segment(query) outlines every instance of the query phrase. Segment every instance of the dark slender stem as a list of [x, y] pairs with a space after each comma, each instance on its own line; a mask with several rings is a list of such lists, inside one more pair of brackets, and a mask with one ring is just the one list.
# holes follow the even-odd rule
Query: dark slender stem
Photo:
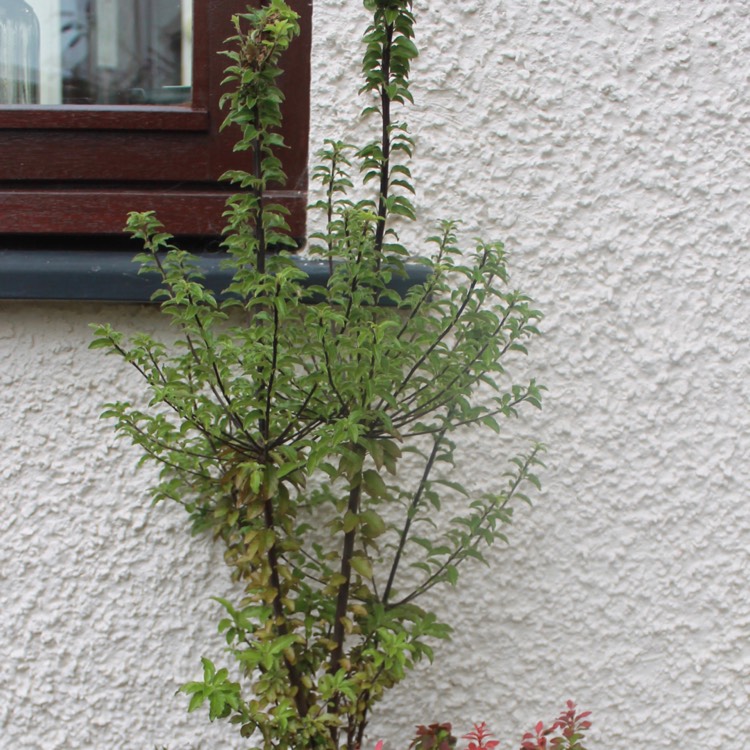
[[[495, 341], [505, 325], [515, 306], [510, 305], [497, 325], [487, 337], [485, 342], [465, 366], [445, 387], [442, 391], [432, 396], [429, 401], [420, 404], [419, 410], [426, 408], [431, 402], [439, 399], [444, 393], [450, 391], [458, 380], [463, 376], [470, 374], [471, 369], [481, 358], [491, 343]], [[417, 399], [421, 393], [428, 389], [435, 382], [440, 382], [451, 366], [449, 363], [427, 383], [413, 391], [408, 398], [403, 400], [396, 414], [404, 411], [406, 407]], [[466, 331], [463, 331], [461, 335], [457, 336], [450, 351], [444, 358], [449, 359], [458, 349], [464, 340]], [[497, 358], [498, 360], [505, 356], [514, 340], [510, 339], [500, 352]]]
[[[341, 557], [340, 575], [345, 579], [339, 586], [336, 603], [333, 636], [335, 647], [331, 654], [330, 659], [331, 672], [335, 673], [340, 667], [339, 663], [343, 656], [345, 633], [343, 619], [346, 615], [349, 598], [352, 568], [351, 561], [353, 555], [357, 527], [345, 533]], [[350, 489], [347, 510], [355, 514], [359, 512], [362, 488], [361, 470], [354, 480], [355, 485]]]
[[332, 368], [329, 353], [324, 341], [323, 349], [325, 364], [325, 368], [328, 382], [332, 390], [345, 413], [348, 413], [348, 408], [346, 403], [337, 388], [333, 379]]
[[367, 701], [369, 698], [369, 690], [365, 699], [365, 706], [362, 717], [359, 722], [359, 725], [357, 731], [355, 743], [355, 748], [361, 748], [363, 740], [364, 733], [368, 723], [367, 718]]
[[[152, 459], [181, 472], [186, 473], [204, 480], [216, 482], [216, 478], [207, 472], [203, 473], [185, 468], [166, 459], [152, 450], [147, 446], [141, 444], [141, 447]], [[135, 427], [131, 424], [131, 428], [137, 432], [147, 437], [150, 441], [156, 445], [160, 445], [161, 448], [165, 445], [157, 443], [140, 429]], [[183, 505], [184, 501], [174, 498]]]
[[294, 426], [302, 417], [318, 387], [317, 382], [312, 388], [305, 398], [304, 401], [293, 418], [279, 436], [273, 440], [270, 446], [272, 448], [282, 445], [289, 435], [293, 432]]
[[347, 750], [355, 750], [354, 744], [355, 732], [355, 717], [350, 714], [348, 718], [347, 725], [347, 741], [346, 746]]
[[[274, 596], [272, 605], [279, 635], [287, 635], [289, 631], [282, 601], [282, 586], [279, 574], [279, 559], [276, 541], [274, 541], [267, 553], [268, 562], [270, 570], [270, 581], [274, 591]], [[301, 680], [297, 666], [285, 657], [288, 672], [290, 681], [295, 688], [294, 700], [299, 716], [303, 718], [307, 715], [309, 708], [308, 692]], [[272, 498], [266, 494], [264, 501], [264, 522], [267, 529], [273, 531], [275, 527]]]
[[435, 437], [432, 449], [425, 466], [420, 482], [409, 506], [404, 525], [401, 532], [398, 545], [390, 571], [383, 597], [383, 604], [387, 604], [391, 591], [413, 520], [419, 507], [430, 474], [434, 465], [440, 445], [450, 424], [452, 414], [449, 410], [443, 429]]
[[[455, 314], [451, 320], [429, 346], [425, 349], [404, 378], [393, 396], [396, 397], [404, 390], [414, 375], [425, 362], [430, 355], [453, 329], [463, 314], [473, 296], [477, 283], [476, 277], [466, 290], [465, 296]], [[487, 258], [486, 250], [479, 266], [480, 269], [483, 268]]]
[[[456, 548], [434, 573], [429, 576], [425, 581], [408, 595], [395, 604], [394, 608], [408, 603], [425, 593], [441, 581], [441, 576], [454, 561], [461, 561], [465, 556], [465, 552], [469, 546], [468, 543], [461, 543]], [[538, 452], [538, 448], [533, 450], [524, 462], [503, 501], [499, 506], [500, 510], [505, 508], [514, 496], [521, 483], [526, 477], [529, 468]], [[497, 507], [493, 502], [486, 507], [479, 520], [479, 527], [481, 528], [490, 512]], [[472, 546], [476, 547], [476, 541]]]
[[[483, 413], [479, 416], [471, 419], [457, 421], [451, 424], [451, 429], [455, 429], [466, 426], [478, 423], [487, 417], [493, 417], [504, 413], [507, 409], [511, 409], [528, 399], [529, 395], [528, 390], [524, 395], [512, 401], [500, 408]], [[404, 438], [408, 438], [438, 433], [443, 429], [442, 425], [433, 429], [427, 429], [406, 433], [401, 436]], [[430, 413], [436, 410], [430, 409]]]
[[[352, 276], [345, 314], [344, 317], [344, 322], [339, 333], [341, 336], [346, 331], [351, 320], [351, 315], [354, 304], [354, 296], [359, 286], [359, 276], [356, 274]], [[355, 267], [359, 268], [363, 257], [363, 252], [361, 247], [356, 256]], [[335, 329], [331, 331], [335, 335]]]
[[[265, 414], [264, 420], [266, 427], [265, 443], [268, 444], [270, 440], [271, 411], [274, 393], [274, 387], [278, 362], [279, 338], [279, 317], [277, 305], [272, 305], [273, 329], [271, 367], [268, 382], [265, 386], [266, 395]], [[280, 286], [278, 281], [276, 285], [275, 297], [279, 298]]]
[[[423, 293], [415, 305], [411, 309], [403, 322], [401, 327], [396, 335], [396, 340], [400, 340], [418, 314], [425, 302], [430, 299], [434, 292], [441, 274], [440, 267], [448, 241], [449, 231], [447, 228], [439, 245], [439, 251], [434, 263], [434, 272], [429, 282], [425, 284]], [[387, 349], [383, 357], [387, 361], [391, 356], [391, 350]], [[385, 400], [381, 398], [376, 408], [378, 410], [383, 407]]]
[[[253, 191], [258, 202], [255, 229], [255, 236], [257, 243], [257, 271], [261, 274], [265, 273], [266, 265], [266, 245], [265, 230], [263, 220], [263, 201], [264, 195], [262, 161], [262, 143], [259, 135], [255, 140], [253, 150], [253, 175], [257, 181]], [[261, 120], [259, 108], [255, 107], [255, 124], [256, 132], [261, 133]]]
[[[207, 353], [211, 355], [211, 365], [216, 383], [208, 382], [209, 387], [223, 411], [254, 448], [259, 447], [250, 434], [246, 429], [242, 421], [232, 408], [232, 403], [217, 366], [213, 353], [213, 349], [209, 344], [208, 333], [198, 311], [199, 307], [189, 290], [187, 294], [188, 301], [196, 310], [193, 319], [199, 330], [201, 339]], [[174, 287], [168, 280], [167, 274], [162, 262], [154, 248], [150, 247], [151, 252], [163, 281], [170, 291], [174, 294]], [[185, 324], [181, 324], [193, 359], [197, 365], [202, 365], [199, 357], [192, 338], [186, 329]], [[180, 270], [186, 275], [184, 266], [180, 263]], [[217, 386], [221, 394], [217, 392]]]
[[379, 269], [382, 261], [382, 253], [387, 213], [387, 200], [389, 191], [391, 138], [390, 134], [391, 124], [391, 100], [387, 90], [391, 75], [390, 71], [391, 49], [393, 41], [394, 25], [389, 23], [386, 27], [386, 38], [383, 46], [381, 68], [382, 79], [380, 91], [381, 101], [382, 131], [381, 135], [382, 161], [380, 167], [380, 191], [378, 209], [378, 219], [375, 237], [375, 251], [377, 255], [377, 265]]
[[[479, 351], [471, 362], [466, 365], [463, 369], [448, 382], [442, 390], [435, 394], [412, 410], [404, 413], [401, 417], [392, 419], [394, 426], [402, 426], [418, 419], [438, 409], [452, 401], [456, 384], [463, 378], [468, 378], [459, 384], [460, 389], [464, 389], [476, 381], [478, 375], [471, 373], [471, 368], [480, 359], [486, 348], [486, 344]], [[511, 339], [498, 355], [498, 359], [503, 357], [507, 353], [512, 343]], [[402, 405], [396, 413], [400, 413], [403, 407], [411, 401], [413, 397], [404, 401]], [[447, 367], [437, 376], [440, 377], [447, 372]]]
[[333, 275], [333, 249], [331, 244], [332, 230], [333, 204], [333, 200], [337, 162], [337, 155], [336, 148], [334, 145], [331, 166], [330, 180], [327, 193], [327, 237], [326, 241], [328, 246], [328, 258], [329, 274]]
[[[199, 453], [183, 447], [176, 449], [175, 445], [158, 439], [152, 436], [141, 428], [134, 422], [128, 420], [127, 423], [130, 429], [147, 439], [152, 446], [161, 448], [173, 452], [178, 452], [184, 455], [190, 456], [199, 460], [214, 461], [219, 462], [216, 456]], [[190, 473], [197, 473], [184, 468], [184, 471]]]
[[[345, 533], [341, 557], [340, 573], [344, 580], [338, 588], [334, 618], [332, 639], [335, 645], [330, 657], [330, 673], [335, 674], [340, 667], [340, 662], [343, 657], [346, 634], [343, 620], [346, 615], [349, 600], [352, 568], [351, 561], [353, 555], [356, 532], [356, 527]], [[347, 510], [352, 513], [358, 513], [361, 499], [362, 485], [362, 474], [361, 469], [354, 478], [348, 501]], [[331, 727], [331, 735], [334, 745], [338, 747], [338, 731], [337, 727]], [[335, 713], [338, 706], [339, 695], [332, 700], [331, 713]]]
[[[215, 448], [212, 434], [196, 421], [194, 417], [183, 409], [170, 399], [164, 397], [163, 401], [168, 406], [181, 418], [186, 420], [190, 424], [201, 434], [206, 438], [212, 448]], [[128, 360], [127, 352], [119, 345], [111, 341], [113, 347], [126, 361], [130, 361], [130, 363], [148, 383], [153, 384], [153, 380], [149, 375], [144, 368], [140, 366], [137, 362]], [[149, 352], [149, 358], [162, 383], [166, 383], [166, 379], [158, 366], [154, 361], [153, 357]], [[229, 436], [223, 434], [220, 436], [223, 443], [232, 447], [239, 453], [244, 452], [234, 446]]]
[[[301, 428], [295, 432], [285, 436], [285, 442], [290, 443], [296, 443], [303, 439], [318, 427], [325, 422], [323, 421], [325, 420], [317, 419], [312, 422], [308, 423], [305, 427]], [[281, 443], [275, 443], [270, 447], [278, 447], [276, 446]], [[345, 416], [344, 411], [338, 416]]]

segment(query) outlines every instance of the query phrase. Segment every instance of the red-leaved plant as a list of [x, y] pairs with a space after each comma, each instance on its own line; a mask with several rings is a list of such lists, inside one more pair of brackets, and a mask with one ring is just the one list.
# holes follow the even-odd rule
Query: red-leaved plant
[[568, 700], [567, 705], [567, 710], [563, 711], [550, 727], [545, 728], [542, 722], [537, 723], [533, 732], [527, 732], [522, 739], [521, 750], [545, 750], [549, 747], [555, 750], [587, 750], [580, 742], [585, 737], [583, 733], [591, 727], [591, 723], [588, 718], [592, 712], [587, 711], [576, 714], [576, 707], [573, 701]]
[[484, 722], [474, 725], [473, 731], [462, 737], [470, 741], [466, 750], [492, 750], [499, 745], [499, 740], [491, 739], [492, 735], [486, 728], [486, 723]]
[[[562, 711], [558, 718], [547, 727], [541, 721], [536, 724], [533, 730], [523, 735], [520, 750], [587, 750], [581, 742], [584, 737], [584, 732], [592, 726], [588, 718], [592, 714], [588, 710], [577, 714], [575, 702], [568, 700], [566, 710]], [[417, 728], [417, 733], [409, 746], [409, 750], [452, 750], [456, 744], [456, 738], [452, 733], [452, 725], [448, 723], [435, 723], [428, 726], [420, 724]], [[473, 731], [461, 737], [469, 741], [465, 750], [495, 750], [500, 744], [487, 729], [486, 722], [474, 724]], [[382, 750], [382, 740], [375, 749]]]
[[456, 739], [452, 733], [452, 725], [449, 723], [433, 723], [428, 726], [424, 725], [418, 725], [416, 734], [409, 746], [409, 750], [453, 750], [456, 744]]

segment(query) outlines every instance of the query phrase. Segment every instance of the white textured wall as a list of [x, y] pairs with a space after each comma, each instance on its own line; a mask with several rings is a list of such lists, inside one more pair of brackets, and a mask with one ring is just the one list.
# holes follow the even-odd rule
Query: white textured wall
[[[531, 511], [520, 509], [509, 548], [492, 553], [496, 567], [467, 574], [460, 593], [444, 602], [457, 633], [454, 646], [441, 648], [442, 665], [411, 680], [390, 702], [371, 732], [403, 748], [413, 722], [448, 719], [461, 728], [485, 718], [512, 749], [522, 731], [572, 697], [595, 713], [592, 747], [684, 747], [730, 747], [750, 726], [750, 590], [750, 392], [748, 231], [750, 183], [750, 5], [736, 0], [595, 2], [591, 0], [456, 2], [419, 0], [418, 112], [411, 122], [419, 143], [418, 204], [426, 220], [461, 216], [467, 236], [502, 237], [513, 252], [514, 277], [546, 313], [545, 336], [533, 352], [531, 367], [550, 388], [544, 411], [517, 430], [538, 435], [550, 446], [544, 491]], [[0, 750], [148, 749], [163, 743], [173, 750], [243, 747], [225, 729], [185, 715], [174, 688], [197, 674], [198, 657], [221, 649], [210, 622], [194, 622], [213, 609], [208, 597], [227, 590], [223, 572], [205, 542], [187, 538], [178, 508], [147, 509], [145, 475], [133, 475], [134, 454], [96, 420], [100, 403], [114, 392], [132, 392], [136, 381], [115, 362], [87, 352], [87, 321], [109, 319], [128, 330], [162, 325], [151, 309], [108, 306], [2, 303], [0, 307], [0, 600]], [[317, 0], [313, 144], [325, 135], [353, 134], [352, 72], [356, 67], [356, 0]], [[466, 446], [475, 457], [466, 472], [478, 486], [492, 484], [503, 446], [475, 439]]]

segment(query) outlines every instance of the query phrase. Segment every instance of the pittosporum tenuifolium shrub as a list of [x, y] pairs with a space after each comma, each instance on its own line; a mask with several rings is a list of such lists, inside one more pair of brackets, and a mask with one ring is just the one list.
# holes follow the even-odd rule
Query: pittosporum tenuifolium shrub
[[[186, 509], [196, 531], [207, 531], [225, 546], [225, 559], [245, 593], [240, 602], [218, 599], [224, 610], [219, 626], [229, 646], [230, 670], [203, 658], [203, 678], [185, 685], [191, 711], [206, 703], [210, 719], [224, 718], [265, 748], [359, 748], [373, 706], [423, 658], [432, 659], [431, 642], [449, 636], [449, 626], [419, 603], [436, 586], [456, 584], [462, 564], [504, 536], [513, 501], [525, 500], [525, 487], [539, 484], [533, 472], [539, 448], [511, 459], [494, 492], [476, 495], [462, 485], [461, 433], [468, 428], [497, 433], [523, 404], [539, 406], [541, 389], [533, 382], [513, 385], [505, 365], [536, 334], [539, 315], [526, 296], [510, 287], [502, 243], [478, 241], [471, 250], [458, 245], [456, 222], [444, 221], [413, 254], [400, 244], [393, 223], [415, 220], [410, 169], [413, 143], [402, 115], [411, 100], [409, 70], [417, 52], [413, 39], [414, 18], [409, 0], [365, 0], [371, 21], [364, 38], [363, 82], [364, 116], [373, 123], [374, 140], [358, 146], [327, 140], [313, 174], [324, 197], [311, 208], [323, 215], [309, 251], [329, 260], [330, 276], [325, 286], [305, 288], [304, 273], [281, 248], [290, 245], [284, 208], [272, 201], [268, 188], [284, 182], [280, 154], [280, 60], [298, 32], [297, 16], [280, 0], [235, 16], [227, 71], [226, 126], [238, 132], [238, 162], [247, 165], [225, 175], [238, 189], [227, 205], [225, 243], [234, 273], [228, 296], [219, 298], [203, 285], [191, 253], [180, 251], [152, 213], [131, 214], [128, 228], [146, 247], [138, 257], [144, 272], [161, 274], [161, 290], [155, 294], [178, 336], [166, 343], [144, 333], [128, 337], [106, 325], [97, 326], [93, 346], [119, 355], [142, 375], [151, 398], [145, 409], [127, 402], [109, 403], [105, 415], [162, 470], [152, 499], [176, 501]], [[399, 295], [390, 282], [405, 273], [405, 260], [425, 265], [428, 279]]]

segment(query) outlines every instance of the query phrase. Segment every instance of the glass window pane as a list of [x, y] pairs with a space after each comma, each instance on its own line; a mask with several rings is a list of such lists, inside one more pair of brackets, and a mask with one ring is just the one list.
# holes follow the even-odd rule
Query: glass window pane
[[0, 0], [0, 104], [188, 104], [191, 96], [192, 50], [192, 0]]

